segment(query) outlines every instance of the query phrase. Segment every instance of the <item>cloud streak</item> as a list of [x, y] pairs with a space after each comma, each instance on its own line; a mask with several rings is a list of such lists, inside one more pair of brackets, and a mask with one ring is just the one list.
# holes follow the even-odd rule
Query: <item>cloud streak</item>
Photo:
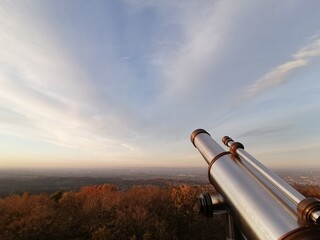
[[[128, 129], [129, 122], [124, 115], [111, 108], [112, 104], [100, 97], [101, 93], [99, 88], [92, 84], [92, 81], [88, 75], [74, 59], [67, 47], [56, 38], [54, 33], [49, 30], [45, 25], [38, 24], [41, 20], [34, 10], [37, 6], [23, 5], [11, 3], [1, 10], [6, 14], [2, 15], [0, 29], [0, 61], [1, 65], [0, 78], [1, 89], [0, 96], [0, 106], [3, 110], [0, 114], [0, 130], [2, 134], [49, 143], [62, 147], [94, 153], [99, 152], [100, 155], [108, 156], [120, 154], [128, 149], [128, 144], [120, 145], [123, 141], [119, 136]], [[15, 115], [16, 121], [7, 121]], [[131, 152], [135, 147], [130, 147]]]
[[283, 64], [276, 67], [259, 79], [247, 89], [247, 90], [246, 94], [248, 98], [257, 94], [273, 87], [277, 86], [285, 81], [293, 72], [295, 70], [302, 67], [307, 65], [308, 61], [304, 59], [300, 59], [302, 60], [294, 60]]
[[320, 56], [320, 37], [317, 37], [314, 41], [293, 54], [293, 60], [289, 61], [274, 68], [269, 72], [259, 79], [255, 81], [252, 85], [248, 87], [245, 94], [246, 98], [254, 96], [264, 91], [277, 86], [285, 82], [292, 73], [296, 70], [305, 66], [309, 64], [312, 58]]
[[[244, 6], [235, 3], [231, 4], [227, 2], [217, 2], [205, 1], [203, 2], [198, 2], [191, 7], [187, 6], [183, 7], [184, 3], [180, 3], [176, 8], [183, 9], [176, 18], [176, 22], [178, 22], [181, 32], [179, 43], [175, 48], [167, 52], [167, 55], [159, 55], [156, 61], [161, 64], [161, 69], [167, 84], [167, 91], [165, 97], [173, 96], [176, 98], [180, 96], [184, 101], [186, 96], [196, 93], [195, 89], [204, 90], [203, 86], [208, 84], [208, 74], [220, 59], [222, 53], [226, 47], [226, 41], [234, 25], [231, 19], [241, 14]], [[211, 84], [214, 85], [214, 79], [210, 78]]]
[[[292, 19], [295, 7], [289, 9], [286, 14], [274, 9], [273, 4], [232, 3], [228, 1], [165, 1], [126, 0], [122, 1], [64, 1], [57, 0], [53, 3], [46, 1], [7, 1], [0, 4], [0, 140], [13, 144], [0, 156], [23, 154], [51, 159], [65, 159], [75, 162], [79, 159], [103, 163], [107, 165], [128, 164], [132, 166], [144, 164], [155, 165], [184, 165], [187, 158], [190, 165], [200, 164], [197, 160], [193, 162], [190, 157], [195, 153], [188, 140], [193, 129], [202, 127], [215, 134], [242, 134], [254, 138], [291, 132], [285, 123], [278, 127], [265, 125], [264, 131], [259, 130], [259, 124], [269, 122], [268, 117], [284, 109], [291, 109], [286, 99], [281, 103], [262, 103], [254, 99], [247, 104], [238, 105], [232, 101], [242, 87], [248, 85], [248, 80], [260, 74], [265, 65], [271, 65], [288, 54], [288, 50], [297, 45], [290, 40], [301, 41], [307, 34], [300, 34], [300, 28], [288, 37], [287, 24], [295, 26], [299, 20]], [[252, 96], [283, 83], [293, 72], [310, 64], [319, 54], [319, 36], [310, 44], [296, 52], [291, 60], [277, 66], [247, 89], [247, 94]], [[257, 61], [267, 54], [281, 40], [291, 46], [267, 56], [270, 62]], [[313, 83], [313, 96], [319, 96]], [[272, 34], [275, 25], [278, 34]], [[308, 105], [304, 103], [300, 110]], [[285, 4], [281, 9], [288, 9]], [[277, 16], [270, 20], [270, 15]]]

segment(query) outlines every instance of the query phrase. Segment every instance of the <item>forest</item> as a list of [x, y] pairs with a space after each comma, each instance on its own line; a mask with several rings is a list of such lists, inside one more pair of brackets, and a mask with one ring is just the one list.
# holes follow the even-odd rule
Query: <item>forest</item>
[[[208, 188], [207, 186], [194, 186], [184, 185], [172, 187], [136, 186], [124, 191], [120, 190], [115, 185], [106, 184], [100, 185], [83, 187], [79, 191], [57, 192], [53, 194], [33, 194], [25, 193], [18, 195], [14, 194], [0, 199], [0, 239], [11, 240], [41, 240], [57, 239], [79, 240], [90, 239], [94, 240], [111, 239], [147, 240], [152, 239], [166, 240], [188, 239], [224, 239], [224, 221], [223, 216], [216, 216], [212, 218], [206, 218], [199, 214], [195, 203], [199, 194]], [[310, 186], [294, 185], [295, 188], [306, 196], [320, 197], [320, 186]]]

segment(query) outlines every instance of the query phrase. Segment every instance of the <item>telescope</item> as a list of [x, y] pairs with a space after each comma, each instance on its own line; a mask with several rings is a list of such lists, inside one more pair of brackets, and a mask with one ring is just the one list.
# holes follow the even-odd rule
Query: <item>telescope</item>
[[196, 129], [191, 136], [191, 141], [201, 154], [208, 164], [208, 177], [210, 182], [218, 193], [214, 195], [207, 192], [200, 195], [198, 199], [199, 211], [207, 217], [211, 217], [216, 214], [226, 214], [227, 218], [227, 226], [226, 239], [233, 240], [304, 240], [320, 240], [320, 200], [316, 198], [307, 198], [297, 191], [286, 182], [244, 150], [244, 146], [238, 142], [234, 142], [230, 137], [226, 136], [222, 138], [223, 144], [227, 146], [229, 150], [225, 151], [215, 140], [213, 140], [208, 132], [202, 129]]

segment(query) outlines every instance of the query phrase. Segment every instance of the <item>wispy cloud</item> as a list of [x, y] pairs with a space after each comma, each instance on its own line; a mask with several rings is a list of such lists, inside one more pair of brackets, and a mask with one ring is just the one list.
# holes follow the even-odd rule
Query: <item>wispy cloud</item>
[[308, 60], [302, 59], [300, 60], [293, 60], [278, 66], [273, 69], [268, 73], [263, 76], [262, 78], [258, 79], [255, 83], [248, 87], [247, 92], [246, 91], [247, 97], [249, 97], [255, 95], [263, 91], [278, 85], [284, 82], [293, 72], [295, 70], [304, 66], [308, 64]]
[[[165, 137], [169, 134], [178, 135], [182, 142], [194, 125], [198, 125], [202, 122], [201, 118], [205, 119], [208, 115], [206, 111], [212, 107], [212, 103], [209, 99], [211, 94], [222, 92], [221, 78], [215, 77], [215, 72], [219, 70], [217, 66], [224, 56], [224, 52], [228, 49], [228, 43], [231, 33], [235, 27], [234, 19], [240, 16], [246, 8], [244, 4], [232, 3], [225, 1], [188, 1], [188, 3], [177, 1], [156, 1], [156, 10], [166, 27], [167, 33], [163, 34], [169, 38], [161, 40], [167, 44], [157, 47], [152, 55], [150, 62], [155, 65], [157, 75], [161, 77], [162, 81], [162, 87], [159, 91], [153, 108], [158, 110], [153, 119], [155, 122], [159, 123], [154, 130], [160, 135], [157, 137]], [[222, 105], [215, 105], [216, 113], [220, 111], [223, 106]], [[143, 1], [132, 1], [137, 3], [140, 10]], [[217, 94], [216, 97], [220, 98], [222, 94]], [[149, 5], [145, 5], [150, 7], [150, 0]]]
[[310, 44], [306, 46], [293, 55], [294, 58], [297, 59], [308, 59], [313, 57], [317, 57], [320, 56], [320, 38], [318, 35], [315, 40]]
[[263, 126], [259, 126], [259, 128], [252, 128], [246, 131], [242, 131], [239, 135], [240, 138], [246, 138], [250, 137], [251, 138], [255, 137], [261, 138], [273, 136], [273, 137], [287, 132], [293, 129], [293, 128], [292, 124], [282, 124], [284, 123], [278, 124], [274, 124], [276, 123], [270, 124], [270, 123]]
[[[92, 152], [99, 152], [107, 156], [127, 150], [129, 145], [121, 145], [123, 140], [118, 137], [128, 128], [129, 122], [122, 112], [118, 113], [119, 109], [111, 109], [112, 104], [105, 99], [101, 100], [101, 89], [93, 83], [85, 70], [74, 59], [67, 46], [60, 42], [52, 31], [43, 25], [37, 14], [32, 15], [37, 7], [28, 5], [11, 3], [1, 9], [3, 14], [0, 20], [0, 61], [1, 65], [0, 76], [0, 107], [4, 110], [0, 111], [0, 133], [17, 137], [36, 140], [40, 143], [47, 142], [61, 147]], [[16, 121], [7, 121], [15, 116]], [[135, 148], [131, 145], [130, 152]]]
[[[270, 55], [268, 65], [283, 58], [295, 43], [311, 33], [300, 33], [302, 28], [287, 36], [288, 23], [293, 26], [302, 19], [290, 19], [296, 8], [288, 9], [287, 4], [280, 6], [286, 10], [285, 14], [277, 8], [272, 15], [278, 16], [269, 21], [271, 11], [275, 10], [273, 3], [257, 4], [239, 2], [202, 0], [198, 1], [158, 0], [90, 1], [80, 0], [81, 4], [76, 1], [3, 1], [0, 5], [0, 140], [12, 142], [11, 153], [23, 157], [24, 150], [28, 150], [29, 159], [38, 155], [37, 146], [43, 147], [40, 153], [51, 155], [52, 160], [66, 156], [75, 159], [100, 159], [107, 164], [129, 163], [133, 165], [144, 163], [182, 165], [194, 150], [187, 139], [191, 131], [199, 127], [214, 129], [215, 134], [241, 133], [254, 138], [261, 135], [267, 136], [270, 132], [282, 134], [281, 129], [265, 126], [265, 132], [258, 129], [259, 120], [266, 120], [267, 114], [260, 114], [265, 108], [270, 109], [268, 103], [262, 107], [253, 103], [251, 107], [235, 105], [233, 96], [266, 64], [256, 60], [272, 48], [275, 41], [279, 43], [288, 42], [288, 48]], [[283, 82], [296, 70], [309, 64], [313, 57], [319, 56], [319, 35], [313, 42], [295, 53], [292, 59], [276, 67], [248, 88], [247, 94], [252, 96]], [[275, 22], [279, 34], [268, 34], [274, 30]], [[284, 132], [291, 132], [283, 123]], [[254, 125], [255, 130], [243, 132]], [[251, 61], [255, 61], [253, 70]], [[3, 154], [10, 154], [8, 149]], [[314, 89], [313, 94], [319, 96]]]
[[[199, 84], [201, 89], [195, 93], [199, 96], [200, 90], [209, 90], [206, 86], [212, 67], [219, 59], [230, 30], [233, 26], [232, 18], [240, 14], [244, 7], [240, 4], [206, 1], [197, 2], [189, 1], [187, 5], [178, 1], [156, 1], [152, 3], [145, 1], [133, 1], [134, 9], [124, 21], [139, 19], [150, 11], [156, 13], [151, 22], [164, 31], [158, 39], [153, 36], [147, 36], [144, 32], [154, 25], [147, 24], [135, 25], [127, 31], [141, 32], [141, 36], [136, 39], [130, 35], [130, 41], [122, 42], [126, 33], [126, 28], [121, 30], [121, 38], [114, 37], [119, 31], [98, 32], [108, 41], [89, 49], [93, 63], [89, 63], [86, 54], [56, 38], [54, 33], [41, 26], [34, 25], [28, 26], [29, 20], [16, 23], [18, 34], [22, 29], [29, 29], [35, 33], [26, 32], [28, 36], [38, 35], [39, 43], [35, 47], [28, 38], [25, 47], [29, 57], [29, 61], [15, 53], [9, 63], [16, 62], [18, 67], [12, 72], [21, 72], [16, 79], [16, 83], [13, 87], [8, 83], [12, 80], [7, 73], [6, 92], [3, 96], [20, 115], [28, 112], [34, 125], [34, 132], [41, 134], [39, 139], [68, 147], [103, 153], [107, 156], [115, 152], [126, 154], [129, 151], [139, 156], [143, 155], [143, 150], [159, 154], [158, 145], [168, 146], [168, 142], [174, 143], [181, 141], [185, 144], [192, 127], [187, 127], [179, 124], [183, 121], [195, 125], [197, 116], [190, 114], [190, 109], [196, 109], [195, 104], [187, 104], [192, 103], [194, 90]], [[156, 88], [149, 99], [145, 93], [148, 86], [154, 84]], [[118, 49], [105, 53], [99, 51], [115, 45]], [[140, 47], [140, 41], [145, 42], [142, 51], [137, 54], [135, 49]], [[96, 44], [89, 36], [82, 36], [92, 45]], [[211, 86], [219, 87], [218, 80], [212, 80]], [[205, 109], [199, 109], [199, 114], [204, 115]], [[69, 36], [74, 38], [75, 45], [77, 45], [77, 36]], [[21, 48], [18, 41], [14, 46], [18, 49]], [[145, 62], [141, 55], [149, 56]], [[75, 59], [78, 52], [82, 59]], [[157, 139], [157, 144], [152, 143], [151, 139]], [[47, 39], [40, 40], [46, 36], [54, 36]], [[81, 60], [90, 65], [85, 66]], [[10, 49], [7, 55], [13, 54]], [[15, 38], [8, 35], [9, 40]], [[161, 79], [160, 85], [156, 80]], [[140, 97], [140, 102], [135, 104]]]
[[157, 61], [161, 63], [162, 71], [167, 83], [167, 88], [166, 97], [171, 95], [177, 98], [181, 97], [185, 100], [186, 95], [194, 93], [196, 88], [202, 88], [204, 82], [208, 81], [207, 73], [212, 71], [213, 66], [218, 62], [221, 55], [226, 46], [226, 41], [229, 37], [230, 32], [234, 26], [232, 19], [236, 16], [240, 15], [243, 8], [240, 4], [225, 2], [202, 1], [192, 4], [192, 7], [188, 6], [184, 6], [184, 3], [180, 3], [176, 8], [180, 9], [180, 14], [175, 17], [175, 23], [179, 25], [181, 33], [179, 41], [179, 45], [175, 46], [171, 51], [167, 51], [165, 55], [159, 55]]
[[320, 56], [320, 37], [318, 36], [314, 41], [301, 49], [292, 55], [294, 60], [289, 61], [274, 68], [269, 72], [249, 86], [246, 91], [246, 97], [250, 97], [255, 95], [259, 93], [281, 84], [286, 81], [291, 74], [296, 70], [309, 64], [312, 58]]

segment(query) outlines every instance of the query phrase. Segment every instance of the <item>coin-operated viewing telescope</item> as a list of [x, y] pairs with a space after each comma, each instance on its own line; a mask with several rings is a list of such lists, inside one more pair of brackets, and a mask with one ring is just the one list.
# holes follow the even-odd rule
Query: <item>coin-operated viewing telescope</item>
[[199, 208], [200, 212], [209, 217], [222, 212], [228, 216], [227, 221], [228, 226], [226, 239], [275, 240], [320, 240], [320, 200], [315, 198], [306, 198], [287, 183], [244, 150], [244, 146], [238, 142], [234, 142], [230, 137], [224, 136], [222, 142], [229, 148], [227, 152], [215, 141], [211, 137], [209, 133], [202, 129], [196, 129], [191, 136], [191, 140], [194, 145], [199, 151], [208, 164], [208, 176], [209, 180], [219, 194], [213, 195], [206, 193], [201, 194], [198, 200]]

